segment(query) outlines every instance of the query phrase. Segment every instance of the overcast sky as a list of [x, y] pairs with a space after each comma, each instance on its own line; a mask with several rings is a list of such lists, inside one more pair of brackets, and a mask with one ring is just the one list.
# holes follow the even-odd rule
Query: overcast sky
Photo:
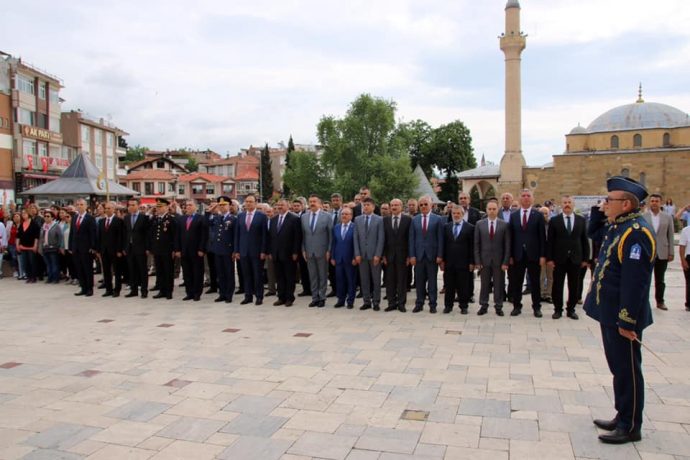
[[[103, 116], [130, 133], [127, 142], [157, 149], [187, 147], [235, 154], [241, 147], [286, 141], [291, 133], [296, 143], [315, 143], [315, 126], [324, 113], [342, 117], [349, 103], [363, 92], [397, 101], [399, 120], [424, 119], [433, 126], [460, 119], [471, 129], [476, 156], [499, 162], [504, 148], [504, 66], [497, 36], [504, 30], [504, 0], [304, 0], [198, 1], [160, 0], [107, 2], [74, 0], [67, 2], [25, 0], [3, 5], [0, 49], [64, 79], [63, 110], [81, 109], [97, 117]], [[580, 122], [584, 127], [606, 110], [636, 100], [638, 82], [642, 82], [645, 100], [666, 103], [690, 112], [690, 2], [683, 0], [521, 0], [522, 30], [529, 35], [523, 56], [523, 150], [529, 165], [543, 164], [564, 150], [564, 135]]]

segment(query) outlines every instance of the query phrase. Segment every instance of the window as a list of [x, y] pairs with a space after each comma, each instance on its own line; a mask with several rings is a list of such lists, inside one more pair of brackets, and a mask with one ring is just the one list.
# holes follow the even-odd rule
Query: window
[[37, 116], [37, 126], [40, 128], [44, 129], [48, 129], [48, 114], [38, 113]]
[[43, 100], [46, 100], [46, 91], [47, 93], [46, 85], [42, 83], [39, 83], [39, 98]]
[[191, 184], [192, 195], [193, 194], [202, 194], [204, 189], [204, 184]]
[[23, 143], [23, 151], [24, 155], [36, 155], [37, 149], [36, 142], [34, 141], [28, 140], [24, 140]]
[[639, 177], [639, 181], [642, 185], [646, 185], [646, 174], [643, 172], [641, 172]]
[[140, 182], [134, 182], [131, 184], [131, 188], [135, 191], [138, 192], [140, 192]]
[[110, 179], [114, 177], [115, 165], [114, 159], [112, 156], [108, 156], [107, 159], [107, 175]]
[[623, 168], [621, 171], [621, 176], [625, 177], [629, 177], [630, 176], [630, 172], [628, 168]]
[[33, 126], [35, 121], [35, 113], [32, 111], [23, 108], [19, 108], [19, 123]]
[[639, 134], [635, 134], [633, 138], [633, 146], [636, 147], [642, 147], [642, 136]]
[[165, 194], [166, 192], [166, 183], [164, 182], [158, 182], [158, 193], [161, 194]]
[[58, 104], [60, 102], [59, 99], [59, 92], [57, 89], [51, 88], [49, 90], [49, 96], [50, 102]]
[[90, 131], [89, 127], [85, 125], [81, 125], [81, 136], [82, 144], [86, 145], [90, 144]]
[[50, 145], [49, 148], [49, 156], [52, 158], [61, 158], [62, 153], [62, 149], [60, 146]]
[[95, 146], [102, 146], [102, 131], [99, 129], [94, 129], [94, 134], [93, 132]]
[[179, 185], [178, 188], [178, 195], [185, 195], [185, 186], [183, 185]]
[[611, 138], [611, 147], [612, 149], [616, 149], [619, 148], [619, 139], [617, 135], [613, 135]]
[[168, 191], [169, 193], [173, 193], [175, 192], [174, 183], [170, 182], [168, 184]]
[[33, 95], [35, 94], [35, 87], [33, 79], [22, 75], [17, 75], [17, 88], [19, 91]]
[[145, 195], [153, 195], [154, 185], [153, 187], [153, 182], [145, 182], [144, 185]]
[[107, 134], [106, 132], [106, 145], [108, 148], [112, 148], [113, 147], [113, 143], [114, 137], [112, 133], [108, 132]]
[[48, 147], [46, 143], [40, 142], [38, 144], [38, 152], [39, 156], [48, 156]]
[[669, 147], [671, 146], [670, 133], [669, 134], [668, 132], [663, 134], [663, 147]]
[[156, 168], [159, 169], [165, 169], [165, 161], [161, 160], [158, 160], [156, 163]]
[[225, 193], [232, 193], [233, 189], [233, 184], [223, 184], [222, 188], [222, 192]]
[[100, 151], [96, 151], [94, 157], [94, 161], [95, 165], [99, 170], [99, 171], [103, 169], [103, 159], [102, 154]]
[[59, 117], [50, 117], [49, 120], [49, 125], [48, 129], [49, 129], [54, 132], [59, 132], [61, 131], [60, 126], [61, 126]]
[[209, 195], [214, 195], [215, 193], [215, 186], [212, 184], [207, 184], [206, 189], [206, 194]]

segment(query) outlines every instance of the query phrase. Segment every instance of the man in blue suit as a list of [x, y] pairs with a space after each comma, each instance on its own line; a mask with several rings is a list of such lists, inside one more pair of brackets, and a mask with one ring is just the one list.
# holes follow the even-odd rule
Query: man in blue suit
[[263, 283], [262, 270], [264, 261], [266, 257], [267, 239], [267, 216], [256, 209], [256, 197], [252, 194], [248, 194], [244, 202], [245, 211], [239, 214], [237, 221], [237, 230], [235, 234], [235, 259], [240, 261], [244, 279], [245, 297], [241, 304], [245, 305], [251, 303], [255, 297], [255, 304], [260, 306], [263, 302]]
[[74, 294], [76, 296], [92, 296], [94, 283], [93, 280], [93, 254], [95, 253], [97, 240], [97, 224], [95, 220], [87, 211], [87, 205], [85, 199], [78, 199], [76, 202], [77, 214], [73, 217], [74, 225], [70, 233], [69, 247], [72, 254], [80, 287], [80, 291]]
[[430, 313], [436, 313], [437, 301], [437, 281], [438, 265], [442, 262], [444, 243], [444, 219], [431, 212], [431, 198], [427, 196], [422, 196], [419, 201], [420, 213], [414, 217], [409, 234], [409, 250], [410, 264], [414, 267], [415, 275], [416, 297], [415, 307], [413, 313], [422, 311], [427, 291], [429, 296]]
[[185, 200], [185, 215], [177, 217], [178, 227], [175, 244], [176, 257], [181, 259], [186, 295], [182, 300], [186, 301], [190, 300], [199, 301], [203, 291], [204, 259], [208, 236], [208, 230], [205, 218], [197, 213], [197, 207], [194, 200]]
[[217, 204], [218, 214], [212, 214], [207, 216], [209, 229], [209, 242], [208, 247], [210, 252], [214, 259], [215, 272], [216, 273], [219, 296], [213, 301], [230, 303], [234, 294], [235, 284], [235, 276], [234, 263], [232, 255], [234, 251], [234, 238], [237, 227], [236, 223], [237, 219], [230, 211], [231, 198], [224, 196], [219, 196]]
[[540, 280], [541, 268], [546, 262], [546, 241], [545, 222], [543, 216], [539, 211], [532, 209], [533, 201], [533, 195], [531, 190], [523, 189], [520, 195], [520, 208], [510, 216], [509, 225], [512, 239], [511, 244], [511, 255], [509, 273], [509, 280], [512, 291], [513, 309], [510, 316], [516, 316], [522, 313], [522, 286], [526, 271], [529, 275], [533, 310], [535, 317], [542, 318], [541, 307], [541, 295]]
[[330, 264], [335, 267], [336, 275], [336, 288], [337, 302], [334, 307], [339, 308], [344, 307], [347, 301], [347, 308], [352, 309], [354, 305], [356, 281], [355, 272], [354, 239], [355, 226], [352, 222], [353, 210], [348, 207], [344, 207], [340, 212], [341, 222], [335, 225], [333, 229]]

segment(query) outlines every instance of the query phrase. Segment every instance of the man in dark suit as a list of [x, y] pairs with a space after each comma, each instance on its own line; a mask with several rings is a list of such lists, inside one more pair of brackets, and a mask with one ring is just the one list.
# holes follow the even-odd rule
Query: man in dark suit
[[146, 298], [148, 294], [148, 282], [147, 253], [150, 248], [150, 221], [147, 215], [139, 212], [140, 200], [136, 198], [128, 200], [128, 214], [124, 220], [125, 234], [124, 238], [125, 242], [124, 251], [127, 260], [129, 271], [129, 278], [130, 292], [124, 297], [137, 297], [140, 289], [142, 298]]
[[454, 301], [458, 297], [461, 314], [467, 314], [470, 297], [469, 285], [470, 275], [474, 269], [474, 226], [463, 220], [464, 208], [460, 205], [454, 205], [451, 210], [452, 222], [445, 223], [444, 236], [442, 269], [444, 273], [444, 284], [445, 288], [444, 311], [445, 315], [452, 311]]
[[230, 211], [231, 199], [226, 196], [219, 196], [217, 203], [217, 212], [209, 212], [206, 217], [209, 230], [209, 242], [207, 246], [213, 257], [215, 270], [216, 279], [219, 295], [214, 301], [230, 303], [234, 294], [235, 284], [235, 273], [233, 255], [234, 236], [237, 229], [236, 218]]
[[421, 312], [428, 292], [430, 313], [436, 313], [437, 301], [437, 281], [438, 265], [443, 261], [444, 223], [441, 217], [431, 212], [431, 198], [427, 196], [422, 196], [419, 201], [420, 213], [413, 219], [409, 235], [409, 250], [410, 264], [415, 267], [415, 274], [416, 298], [413, 313]]
[[87, 212], [87, 205], [85, 199], [78, 199], [75, 204], [78, 213], [73, 217], [74, 225], [70, 233], [69, 247], [72, 253], [75, 267], [81, 290], [74, 295], [81, 296], [92, 296], [94, 283], [93, 276], [93, 255], [96, 251], [97, 245], [97, 228], [95, 219]]
[[263, 305], [264, 289], [262, 271], [264, 261], [266, 256], [267, 242], [267, 216], [256, 209], [256, 197], [252, 193], [245, 197], [244, 205], [245, 210], [238, 215], [238, 227], [235, 233], [235, 258], [240, 261], [244, 282], [245, 297], [241, 304], [245, 305], [250, 303], [255, 299], [255, 305]]
[[530, 189], [523, 189], [520, 195], [520, 208], [511, 215], [509, 223], [511, 235], [511, 264], [509, 274], [510, 284], [512, 291], [513, 310], [510, 316], [516, 316], [520, 314], [522, 309], [522, 287], [526, 271], [529, 275], [531, 286], [532, 307], [535, 317], [542, 318], [541, 307], [541, 290], [539, 285], [541, 268], [545, 263], [546, 249], [546, 239], [544, 218], [540, 212], [532, 208], [533, 202], [533, 195]]
[[589, 244], [587, 236], [586, 222], [583, 216], [574, 214], [574, 205], [572, 197], [566, 195], [562, 197], [561, 202], [562, 213], [554, 217], [549, 221], [547, 241], [547, 262], [553, 269], [553, 279], [552, 296], [554, 307], [553, 319], [558, 319], [562, 316], [563, 306], [563, 289], [566, 275], [568, 283], [567, 317], [577, 320], [578, 316], [575, 310], [578, 299], [580, 278], [579, 274], [582, 267], [586, 267], [589, 256]]
[[208, 230], [205, 218], [197, 213], [196, 203], [192, 200], [185, 200], [185, 215], [177, 217], [178, 228], [175, 246], [175, 255], [181, 259], [186, 296], [181, 300], [185, 301], [190, 300], [199, 301], [203, 290], [204, 258], [207, 244]]
[[356, 263], [354, 253], [354, 240], [355, 226], [352, 222], [352, 217], [353, 213], [352, 209], [346, 207], [342, 209], [340, 214], [341, 222], [334, 226], [332, 234], [330, 254], [330, 264], [335, 267], [336, 275], [337, 302], [333, 307], [340, 308], [346, 305], [348, 309], [352, 309], [355, 297], [355, 267]]
[[403, 205], [401, 199], [393, 199], [390, 203], [391, 215], [384, 217], [384, 251], [383, 262], [386, 267], [386, 274], [385, 281], [388, 306], [385, 311], [398, 310], [405, 313], [406, 309], [409, 257], [409, 234], [412, 218], [402, 213]]
[[172, 299], [174, 286], [173, 270], [174, 266], [173, 254], [178, 229], [176, 219], [168, 212], [170, 202], [164, 198], [158, 198], [156, 205], [156, 216], [153, 220], [151, 227], [151, 252], [154, 257], [156, 276], [156, 282], [159, 292], [154, 298], [161, 298]]
[[[363, 213], [363, 202], [365, 198], [370, 198], [371, 194], [369, 188], [366, 186], [361, 186], [359, 194], [359, 201], [353, 209], [353, 221], [359, 216]], [[380, 209], [377, 204], [374, 208], [374, 214], [380, 215]]]
[[[306, 260], [301, 252], [298, 261], [299, 275], [302, 290], [297, 296], [302, 297], [311, 296], [311, 285], [309, 277], [309, 272]], [[301, 220], [302, 216], [305, 212], [305, 205], [301, 198], [295, 198], [291, 204], [292, 212]]]
[[276, 214], [271, 220], [268, 238], [268, 252], [273, 262], [275, 271], [278, 299], [274, 302], [275, 306], [284, 305], [288, 307], [292, 306], [295, 300], [296, 273], [302, 245], [302, 233], [300, 219], [294, 214], [289, 211], [289, 205], [287, 200], [281, 199], [275, 205]]
[[[475, 208], [470, 205], [470, 197], [467, 192], [461, 191], [458, 196], [459, 205], [462, 206], [464, 211], [463, 220], [473, 226], [482, 218], [482, 213], [479, 209]], [[474, 271], [471, 271], [468, 281], [469, 297], [470, 301], [474, 302], [474, 284], [475, 276]], [[452, 217], [449, 213], [449, 222], [452, 221]]]
[[[105, 216], [100, 220], [97, 235], [98, 242], [97, 246], [102, 262], [105, 291], [103, 297], [111, 296], [114, 297], [119, 297], [122, 285], [123, 269], [123, 252], [125, 248], [125, 234], [124, 221], [115, 215], [115, 204], [112, 202], [107, 202], [104, 207], [105, 211]], [[115, 276], [115, 281], [113, 286], [113, 273]]]
[[479, 301], [481, 305], [477, 315], [483, 315], [487, 313], [488, 307], [489, 292], [493, 282], [494, 308], [498, 316], [503, 316], [503, 304], [505, 293], [505, 273], [508, 269], [509, 265], [511, 239], [507, 222], [500, 219], [497, 200], [493, 199], [486, 204], [487, 218], [479, 221], [475, 227], [475, 266], [479, 272], [481, 280], [481, 285]]

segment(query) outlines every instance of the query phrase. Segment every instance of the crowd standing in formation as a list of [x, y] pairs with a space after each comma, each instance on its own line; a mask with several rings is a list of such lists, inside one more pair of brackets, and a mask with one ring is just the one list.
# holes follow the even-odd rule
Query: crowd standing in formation
[[[511, 317], [522, 314], [523, 294], [530, 294], [533, 316], [542, 318], [542, 303], [553, 303], [552, 319], [578, 319], [577, 305], [582, 303], [584, 279], [591, 269], [592, 283], [583, 305], [587, 315], [600, 322], [605, 353], [613, 379], [616, 415], [612, 420], [594, 420], [595, 425], [608, 432], [599, 436], [604, 443], [625, 443], [639, 440], [644, 394], [640, 349], [643, 330], [652, 323], [649, 291], [653, 275], [656, 307], [667, 311], [664, 277], [668, 264], [674, 257], [674, 217], [684, 222], [678, 250], [686, 280], [686, 311], [690, 311], [690, 253], [686, 252], [690, 238], [690, 205], [677, 210], [669, 199], [662, 207], [663, 196], [652, 194], [644, 212], [645, 187], [631, 179], [617, 176], [607, 180], [608, 196], [590, 210], [588, 218], [576, 213], [573, 197], [563, 196], [558, 207], [552, 201], [536, 207], [531, 190], [522, 190], [516, 202], [509, 192], [487, 202], [484, 213], [470, 206], [470, 195], [461, 191], [457, 204], [448, 203], [442, 214], [429, 197], [377, 204], [364, 186], [353, 202], [344, 203], [342, 195], [334, 193], [326, 203], [317, 195], [292, 200], [280, 199], [272, 206], [257, 202], [255, 195], [247, 195], [243, 204], [222, 195], [201, 213], [192, 199], [179, 205], [160, 198], [152, 209], [131, 198], [124, 209], [111, 202], [97, 205], [90, 213], [83, 198], [64, 208], [53, 206], [40, 212], [34, 203], [18, 212], [12, 208], [0, 220], [0, 263], [6, 251], [18, 279], [33, 282], [59, 283], [61, 279], [80, 286], [76, 296], [94, 296], [94, 273], [102, 273], [103, 297], [119, 297], [124, 285], [130, 286], [126, 297], [147, 298], [149, 291], [158, 291], [156, 299], [172, 299], [176, 280], [182, 272], [185, 301], [199, 301], [203, 293], [217, 293], [216, 302], [232, 303], [235, 295], [242, 295], [241, 305], [262, 305], [266, 296], [276, 296], [273, 306], [293, 307], [298, 283], [302, 289], [298, 296], [311, 296], [309, 307], [324, 308], [329, 297], [335, 297], [334, 308], [354, 308], [356, 298], [361, 297], [360, 310], [381, 311], [382, 301], [387, 301], [385, 311], [407, 312], [408, 292], [415, 291], [412, 313], [435, 312], [441, 299], [446, 315], [456, 307], [465, 315], [474, 301], [475, 270], [480, 279], [478, 316], [488, 314], [491, 293], [495, 315], [504, 316], [503, 303], [512, 303]], [[439, 268], [443, 273], [443, 286], [440, 292], [437, 285]], [[155, 272], [155, 285], [149, 288], [149, 276]], [[569, 296], [563, 298], [566, 280]]]

